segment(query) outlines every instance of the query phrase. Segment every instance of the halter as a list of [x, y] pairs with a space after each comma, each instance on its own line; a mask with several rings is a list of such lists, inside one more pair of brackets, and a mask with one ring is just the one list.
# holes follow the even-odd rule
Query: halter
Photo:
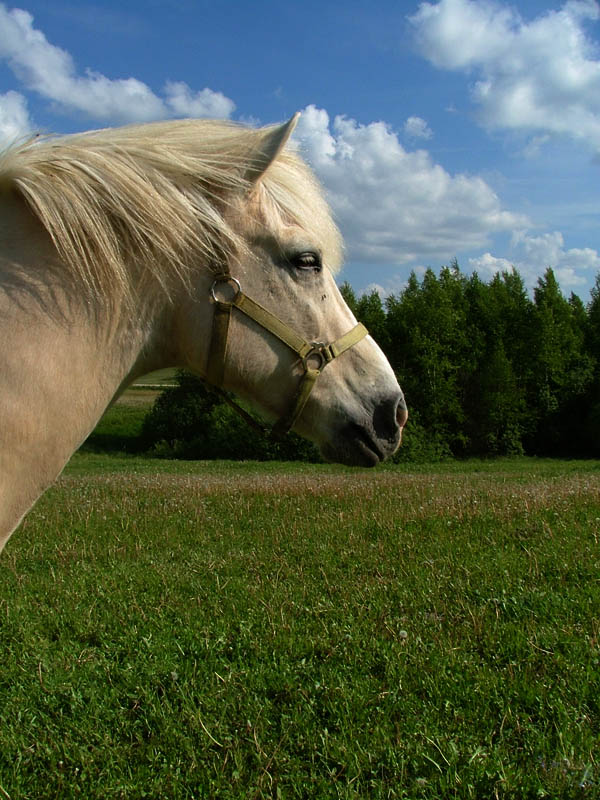
[[[225, 399], [249, 424], [263, 432], [268, 430], [226, 395], [222, 389], [227, 352], [229, 326], [233, 308], [236, 308], [286, 345], [299, 356], [304, 373], [288, 410], [270, 430], [270, 435], [275, 438], [283, 436], [292, 428], [302, 412], [318, 377], [327, 364], [363, 339], [369, 333], [361, 322], [333, 343], [309, 342], [300, 336], [272, 313], [243, 293], [240, 282], [227, 273], [216, 276], [210, 290], [210, 297], [215, 307], [207, 373], [207, 380], [216, 387]], [[227, 285], [234, 295], [229, 299], [223, 299], [218, 294], [219, 285]]]

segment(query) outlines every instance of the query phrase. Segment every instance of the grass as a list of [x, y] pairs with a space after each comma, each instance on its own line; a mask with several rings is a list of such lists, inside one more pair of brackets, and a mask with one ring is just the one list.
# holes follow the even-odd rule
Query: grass
[[82, 450], [87, 453], [137, 453], [143, 448], [141, 437], [144, 419], [156, 397], [160, 394], [160, 390], [137, 387], [133, 386], [120, 396], [116, 403], [108, 408], [98, 423], [95, 429], [83, 445]]
[[205, 462], [185, 463], [83, 453], [75, 456], [65, 474], [31, 512], [0, 558], [0, 738], [0, 798], [410, 798], [600, 798], [600, 463], [521, 460], [353, 471], [327, 465]]

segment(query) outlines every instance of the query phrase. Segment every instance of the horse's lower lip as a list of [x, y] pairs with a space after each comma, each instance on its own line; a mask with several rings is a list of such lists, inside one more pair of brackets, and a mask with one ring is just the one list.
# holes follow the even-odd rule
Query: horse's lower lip
[[372, 437], [364, 429], [360, 429], [356, 437], [355, 442], [358, 449], [366, 458], [371, 463], [367, 464], [374, 466], [385, 459], [385, 454]]
[[370, 434], [368, 430], [358, 425], [351, 424], [338, 434], [335, 444], [323, 447], [322, 454], [327, 460], [345, 464], [349, 466], [374, 467], [386, 458], [386, 453]]

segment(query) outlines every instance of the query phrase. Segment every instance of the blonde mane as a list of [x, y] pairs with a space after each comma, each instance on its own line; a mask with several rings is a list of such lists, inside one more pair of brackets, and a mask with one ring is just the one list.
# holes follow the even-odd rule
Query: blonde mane
[[[232, 205], [253, 195], [256, 217], [274, 233], [290, 224], [305, 229], [327, 256], [327, 266], [335, 272], [341, 261], [341, 240], [319, 186], [310, 170], [296, 154], [288, 150], [281, 153], [254, 187], [247, 176], [268, 128], [256, 130], [221, 121], [181, 120], [101, 130], [61, 137], [37, 137], [7, 150], [0, 157], [0, 188], [13, 188], [23, 197], [49, 233], [62, 262], [91, 298], [116, 297], [131, 299], [151, 278], [169, 292], [174, 280], [187, 281], [192, 268], [218, 269], [230, 257], [239, 253], [245, 244], [230, 222]], [[133, 266], [143, 269], [135, 278]]]

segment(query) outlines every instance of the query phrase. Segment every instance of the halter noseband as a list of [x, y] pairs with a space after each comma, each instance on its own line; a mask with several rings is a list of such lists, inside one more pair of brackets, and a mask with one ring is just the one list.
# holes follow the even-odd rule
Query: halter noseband
[[[226, 395], [222, 391], [227, 352], [229, 325], [234, 307], [251, 319], [286, 345], [299, 356], [304, 372], [289, 409], [271, 429], [271, 436], [280, 437], [290, 431], [302, 412], [318, 377], [327, 364], [363, 339], [369, 333], [363, 324], [359, 323], [337, 340], [329, 344], [307, 341], [269, 311], [243, 293], [239, 280], [225, 273], [216, 277], [210, 289], [211, 299], [215, 307], [206, 379], [221, 392], [228, 403], [234, 407], [248, 423], [264, 432], [265, 428]], [[230, 299], [222, 299], [218, 294], [218, 286], [225, 283], [234, 294]]]

